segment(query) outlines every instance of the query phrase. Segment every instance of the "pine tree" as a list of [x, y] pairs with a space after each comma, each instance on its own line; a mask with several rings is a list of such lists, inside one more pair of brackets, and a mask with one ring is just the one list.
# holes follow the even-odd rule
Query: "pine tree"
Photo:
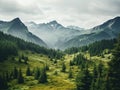
[[36, 80], [38, 80], [41, 74], [40, 69], [38, 68], [36, 68], [34, 77], [35, 77]]
[[47, 81], [47, 76], [45, 68], [41, 70], [41, 74], [38, 81], [40, 82], [38, 83], [46, 83]]
[[113, 56], [114, 56], [112, 60], [110, 61], [109, 66], [108, 77], [110, 90], [120, 90], [120, 38], [119, 36], [118, 43], [117, 42], [116, 46], [113, 51]]
[[90, 90], [96, 90], [96, 82], [98, 77], [98, 73], [96, 65], [94, 65], [93, 72], [92, 82]]
[[24, 63], [27, 64], [28, 64], [28, 57], [25, 57], [24, 55]]
[[66, 66], [64, 62], [62, 64], [62, 70], [60, 71], [65, 72], [66, 70]]
[[92, 78], [90, 74], [88, 69], [84, 69], [83, 71], [79, 72], [76, 78], [76, 82], [77, 90], [90, 90], [91, 83], [92, 81], [91, 82]]
[[0, 90], [7, 90], [8, 88], [8, 84], [6, 79], [4, 75], [2, 77], [0, 74]]
[[18, 62], [21, 63], [21, 61], [22, 63], [21, 58], [19, 55]]
[[100, 62], [98, 66], [98, 71], [99, 77], [102, 77], [103, 68], [103, 64]]
[[31, 76], [31, 72], [30, 67], [27, 67], [26, 74], [26, 76]]
[[16, 79], [18, 78], [18, 71], [16, 67], [14, 67], [13, 74], [13, 78]]
[[73, 74], [70, 66], [68, 78], [72, 78], [73, 76]]
[[18, 83], [20, 84], [24, 83], [24, 77], [23, 77], [21, 69], [19, 69], [18, 78]]

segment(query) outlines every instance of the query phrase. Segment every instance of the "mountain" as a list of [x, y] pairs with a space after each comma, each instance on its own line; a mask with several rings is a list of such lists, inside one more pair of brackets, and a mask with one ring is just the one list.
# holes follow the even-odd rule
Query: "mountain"
[[13, 20], [8, 22], [2, 21], [0, 21], [0, 31], [5, 32], [3, 33], [9, 34], [16, 37], [23, 39], [23, 40], [31, 42], [37, 44], [41, 46], [46, 46], [44, 47], [48, 46], [39, 38], [30, 32], [29, 33], [28, 28], [23, 24], [25, 23], [21, 23], [23, 22], [18, 18], [17, 18], [13, 19]]
[[71, 26], [67, 26], [67, 28], [77, 30], [82, 30], [84, 29], [77, 26], [69, 25]]
[[40, 38], [45, 41], [50, 48], [54, 48], [59, 49], [62, 44], [68, 41], [78, 35], [82, 35], [80, 34], [84, 33], [84, 29], [80, 30], [70, 28], [66, 27], [65, 27], [57, 22], [55, 19], [54, 21], [48, 22], [50, 23], [45, 23], [37, 24], [33, 22], [30, 22], [26, 23], [27, 28], [28, 26], [29, 31], [36, 35]]
[[120, 17], [116, 17], [112, 19], [107, 21], [104, 23], [100, 25], [88, 30], [89, 31], [91, 32], [89, 34], [85, 34], [79, 35], [71, 39], [60, 46], [58, 46], [62, 48], [60, 49], [64, 49], [72, 47], [77, 47], [87, 45], [96, 41], [99, 41], [105, 39], [109, 40], [107, 39], [112, 39], [118, 37], [118, 36], [120, 32]]

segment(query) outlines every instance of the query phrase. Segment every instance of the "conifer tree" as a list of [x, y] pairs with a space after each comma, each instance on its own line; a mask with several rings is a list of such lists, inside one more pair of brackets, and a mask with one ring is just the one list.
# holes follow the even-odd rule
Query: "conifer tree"
[[60, 71], [65, 72], [66, 70], [66, 66], [64, 62], [62, 64], [62, 70]]
[[91, 82], [92, 78], [90, 74], [88, 69], [84, 69], [84, 70], [79, 72], [76, 78], [76, 84], [77, 90], [90, 90], [91, 83], [92, 81]]
[[45, 68], [44, 67], [41, 71], [41, 74], [38, 81], [40, 82], [38, 83], [46, 83], [47, 81], [47, 76]]
[[38, 68], [36, 68], [34, 77], [35, 77], [36, 80], [38, 80], [41, 74], [40, 69]]
[[72, 78], [73, 76], [73, 74], [70, 66], [68, 78]]
[[118, 42], [115, 47], [113, 51], [113, 58], [110, 62], [109, 65], [108, 78], [109, 82], [108, 80], [110, 89], [108, 90], [120, 90], [120, 38], [119, 36]]
[[24, 77], [23, 77], [21, 69], [19, 69], [18, 76], [18, 83], [20, 84], [24, 83]]
[[1, 76], [0, 74], [0, 90], [7, 90], [8, 86], [7, 81], [5, 77], [6, 76]]
[[26, 76], [31, 76], [31, 72], [30, 67], [27, 67], [26, 74]]
[[16, 67], [14, 67], [13, 74], [13, 78], [16, 79], [18, 78], [18, 71]]

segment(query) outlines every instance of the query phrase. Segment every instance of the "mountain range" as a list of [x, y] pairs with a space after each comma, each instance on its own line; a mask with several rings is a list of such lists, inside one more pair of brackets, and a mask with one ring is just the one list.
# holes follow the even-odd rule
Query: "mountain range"
[[120, 17], [116, 17], [107, 21], [102, 24], [88, 30], [89, 31], [91, 32], [89, 34], [85, 34], [79, 35], [69, 40], [63, 44], [61, 45], [63, 46], [59, 46], [62, 48], [75, 47], [77, 47], [87, 45], [96, 41], [99, 41], [104, 39], [109, 40], [107, 39], [112, 39], [118, 37], [118, 36], [120, 32]]
[[22, 21], [18, 18], [16, 18], [10, 21], [5, 22], [7, 21], [0, 21], [0, 31], [5, 32], [3, 33], [9, 34], [16, 37], [23, 39], [23, 40], [37, 44], [41, 46], [47, 47], [47, 46], [44, 41], [39, 38], [35, 35], [28, 31], [27, 25], [26, 27], [24, 23], [22, 23]]
[[55, 20], [47, 23], [43, 23], [37, 24], [34, 22], [26, 22], [25, 24], [18, 18], [13, 19], [13, 20], [8, 22], [2, 21], [0, 21], [0, 31], [4, 32], [5, 33], [10, 34], [14, 36], [25, 40], [26, 41], [32, 42], [41, 46], [43, 46], [56, 49], [63, 49], [63, 50], [67, 48], [74, 47], [78, 47], [82, 46], [87, 45], [96, 41], [99, 41], [105, 39], [111, 39], [115, 38], [119, 35], [120, 31], [120, 17], [116, 17], [107, 21], [102, 24], [87, 30], [86, 29], [75, 26], [68, 26], [66, 27], [59, 23]]

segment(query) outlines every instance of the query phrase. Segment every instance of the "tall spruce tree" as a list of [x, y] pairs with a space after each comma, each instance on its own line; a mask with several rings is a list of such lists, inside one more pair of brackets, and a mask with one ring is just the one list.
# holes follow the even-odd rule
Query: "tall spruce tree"
[[38, 83], [46, 83], [47, 82], [47, 78], [46, 69], [44, 67], [41, 71], [41, 74], [38, 81], [40, 82]]
[[108, 77], [110, 90], [120, 90], [120, 38], [119, 36], [118, 42], [115, 47], [113, 51], [113, 58], [110, 62], [109, 64], [109, 68]]
[[24, 77], [23, 77], [21, 69], [19, 69], [18, 78], [18, 83], [20, 84], [24, 83]]
[[90, 74], [88, 69], [84, 69], [84, 70], [79, 72], [76, 78], [76, 82], [77, 90], [90, 90], [91, 82], [92, 82], [92, 78]]
[[31, 72], [30, 67], [27, 67], [26, 74], [26, 76], [31, 76], [32, 75]]
[[14, 67], [13, 74], [13, 78], [16, 79], [18, 78], [18, 71], [16, 67]]
[[68, 78], [72, 78], [73, 76], [72, 70], [70, 66], [68, 77]]
[[60, 71], [65, 72], [66, 70], [66, 66], [64, 62], [62, 64], [62, 70]]
[[36, 68], [34, 76], [36, 80], [38, 80], [41, 74], [41, 73], [39, 68]]

